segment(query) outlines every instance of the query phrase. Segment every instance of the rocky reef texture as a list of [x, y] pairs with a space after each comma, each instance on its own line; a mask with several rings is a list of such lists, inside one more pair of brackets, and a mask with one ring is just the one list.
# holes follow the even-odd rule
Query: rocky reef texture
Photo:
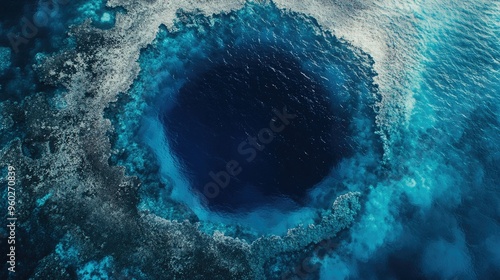
[[[24, 131], [23, 139], [15, 138], [0, 151], [1, 160], [16, 167], [18, 176], [18, 203], [19, 235], [23, 240], [18, 251], [31, 252], [30, 259], [38, 262], [19, 262], [19, 277], [35, 279], [67, 279], [89, 275], [119, 279], [262, 279], [270, 277], [269, 264], [271, 258], [288, 253], [295, 258], [291, 263], [301, 262], [299, 252], [323, 240], [333, 238], [342, 230], [352, 224], [360, 208], [359, 193], [349, 193], [337, 198], [330, 212], [326, 212], [318, 224], [290, 229], [286, 236], [264, 236], [251, 243], [218, 233], [207, 235], [198, 229], [199, 224], [187, 220], [182, 222], [168, 220], [137, 210], [139, 180], [125, 175], [124, 168], [110, 165], [111, 146], [108, 135], [114, 128], [104, 116], [104, 109], [117, 100], [118, 94], [127, 92], [140, 70], [137, 61], [141, 50], [153, 41], [161, 24], [171, 28], [178, 10], [195, 10], [208, 15], [230, 11], [241, 7], [245, 1], [169, 1], [108, 1], [110, 7], [122, 6], [127, 12], [116, 16], [116, 27], [107, 30], [95, 29], [88, 21], [69, 32], [76, 42], [74, 49], [65, 49], [53, 56], [41, 59], [36, 68], [40, 77], [47, 83], [64, 87], [64, 109], [54, 109], [42, 93], [33, 95], [18, 103], [7, 101], [2, 103], [0, 123], [3, 131]], [[185, 216], [189, 217], [189, 209], [185, 209]]]

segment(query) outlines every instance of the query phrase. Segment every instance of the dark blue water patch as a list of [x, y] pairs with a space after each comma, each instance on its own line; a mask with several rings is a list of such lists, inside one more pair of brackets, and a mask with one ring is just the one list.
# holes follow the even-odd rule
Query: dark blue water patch
[[319, 183], [342, 158], [352, 154], [352, 145], [349, 141], [349, 119], [346, 112], [332, 110], [329, 92], [316, 80], [316, 76], [303, 70], [296, 58], [283, 51], [261, 46], [253, 47], [231, 48], [216, 61], [210, 58], [202, 68], [207, 70], [191, 78], [179, 91], [173, 108], [169, 107], [164, 113], [163, 120], [172, 150], [181, 160], [185, 169], [184, 173], [194, 187], [207, 197], [211, 208], [231, 210], [257, 207], [264, 204], [274, 196], [284, 196], [301, 204], [305, 203], [307, 190]]
[[0, 11], [0, 20], [4, 26], [10, 26], [18, 24], [23, 14], [27, 14], [32, 13], [36, 8], [36, 4], [38, 2], [34, 0], [30, 1], [25, 1], [7, 0], [2, 2], [2, 8]]

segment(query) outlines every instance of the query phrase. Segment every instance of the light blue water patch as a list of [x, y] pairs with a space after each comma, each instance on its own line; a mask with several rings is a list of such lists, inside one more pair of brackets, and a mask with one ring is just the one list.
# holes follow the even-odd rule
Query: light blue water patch
[[[84, 264], [87, 266], [83, 268], [82, 266], [80, 275], [85, 276], [87, 270], [91, 268], [88, 263], [86, 265], [81, 257], [85, 255], [84, 251], [84, 247], [79, 239], [70, 233], [66, 233], [59, 241], [54, 248], [54, 253], [57, 257], [62, 266], [69, 268], [76, 268]], [[98, 275], [97, 273], [92, 275]]]
[[110, 9], [106, 7], [106, 0], [94, 0], [92, 1], [86, 1], [81, 4], [76, 8], [81, 18], [77, 19], [79, 22], [83, 18], [88, 18], [92, 19], [93, 25], [101, 29], [108, 29], [114, 26], [116, 14], [116, 12], [125, 12], [120, 9]]
[[93, 261], [89, 262], [82, 267], [77, 272], [79, 279], [86, 280], [102, 280], [113, 279], [111, 275], [112, 275], [113, 271], [113, 263], [114, 261], [112, 257], [108, 256], [98, 261]]
[[443, 239], [431, 242], [425, 250], [422, 261], [423, 261], [422, 266], [426, 275], [437, 277], [442, 277], [446, 279], [451, 278], [457, 275], [464, 275], [470, 278], [474, 277], [472, 270], [472, 259], [471, 259], [465, 242], [463, 233], [455, 233], [454, 239], [451, 243]]
[[39, 207], [43, 206], [46, 202], [52, 195], [52, 193], [49, 193], [44, 196], [36, 200], [36, 204], [38, 208]]
[[78, 248], [71, 244], [71, 238], [64, 238], [57, 244], [55, 248], [55, 252], [61, 260], [64, 263], [68, 265], [75, 265], [79, 263], [80, 261], [80, 255], [81, 253]]

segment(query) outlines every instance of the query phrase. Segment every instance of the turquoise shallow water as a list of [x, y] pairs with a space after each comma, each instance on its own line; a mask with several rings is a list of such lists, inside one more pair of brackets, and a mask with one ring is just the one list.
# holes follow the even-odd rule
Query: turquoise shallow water
[[[172, 274], [180, 280], [215, 274], [200, 263], [238, 267], [236, 260], [254, 265], [243, 256], [203, 252], [220, 233], [250, 243], [262, 236], [285, 235], [292, 228], [319, 223], [337, 196], [351, 192], [360, 192], [361, 209], [350, 227], [329, 237], [335, 244], [322, 251], [301, 242], [308, 237], [296, 237], [295, 247], [263, 263], [265, 279], [495, 279], [500, 278], [500, 2], [453, 3], [449, 1], [424, 1], [394, 5], [386, 2], [380, 15], [361, 16], [368, 3], [353, 4], [349, 24], [356, 23], [350, 33], [342, 23], [323, 26], [329, 19], [311, 5], [307, 14], [280, 9], [279, 5], [247, 3], [243, 8], [207, 16], [198, 11], [178, 11], [173, 26], [160, 26], [151, 44], [143, 45], [136, 61], [140, 70], [129, 87], [123, 87], [116, 101], [98, 95], [107, 87], [94, 91], [80, 81], [113, 73], [113, 66], [95, 62], [101, 59], [93, 54], [97, 47], [126, 50], [127, 46], [103, 39], [115, 22], [115, 13], [101, 2], [78, 1], [50, 15], [53, 24], [44, 28], [16, 54], [4, 37], [0, 51], [0, 78], [2, 110], [0, 144], [5, 152], [15, 138], [21, 138], [21, 153], [37, 178], [27, 182], [25, 212], [33, 213], [19, 234], [28, 241], [22, 248], [38, 245], [38, 249], [20, 277], [39, 275], [52, 255], [57, 257], [73, 279], [132, 277], [138, 279], [161, 279], [151, 266], [139, 259], [156, 259], [171, 272], [177, 269], [193, 274]], [[124, 173], [141, 183], [126, 195], [92, 179], [86, 168], [63, 169], [71, 157], [57, 156], [67, 142], [85, 146], [87, 142], [74, 140], [91, 134], [89, 130], [73, 131], [99, 119], [82, 113], [93, 105], [91, 98], [103, 98], [105, 118], [110, 121], [106, 134], [103, 156], [77, 155], [70, 159], [90, 163], [96, 178], [114, 177], [94, 158], [102, 158], [112, 166], [124, 166]], [[34, 72], [31, 64], [42, 64], [44, 58], [63, 53], [61, 61], [80, 61], [63, 56], [75, 49], [89, 75], [65, 80], [67, 76], [59, 75], [63, 86], [55, 87], [42, 83], [44, 71]], [[26, 4], [28, 8], [12, 7], [11, 17], [2, 14], [2, 31], [6, 34], [16, 29], [16, 18], [42, 10]], [[121, 213], [140, 213], [126, 218], [112, 213], [105, 222], [118, 221], [128, 227], [108, 227], [105, 234], [91, 226], [100, 212], [113, 213], [114, 209]], [[297, 114], [281, 133], [268, 127], [279, 118], [273, 110], [286, 107]], [[103, 34], [79, 31], [67, 40], [64, 33], [70, 24], [79, 24], [89, 17]], [[47, 72], [73, 73], [71, 64], [49, 64]], [[49, 132], [49, 120], [58, 120], [55, 125], [66, 140], [59, 142]], [[169, 240], [178, 240], [179, 244], [160, 253], [154, 250]], [[190, 226], [170, 225], [171, 219], [196, 224], [193, 238]], [[94, 201], [93, 189], [105, 198], [109, 191], [109, 204]], [[186, 252], [197, 256], [189, 261], [171, 261]], [[367, 20], [375, 22], [372, 34], [362, 32]], [[150, 214], [153, 226], [145, 227], [140, 221]], [[43, 161], [65, 158], [64, 164], [51, 165]], [[221, 277], [242, 277], [222, 268]], [[382, 25], [391, 36], [378, 37]], [[137, 15], [129, 6], [129, 11], [117, 9], [125, 15]], [[127, 236], [123, 240], [112, 242], [109, 236]], [[155, 233], [168, 224], [165, 237]], [[71, 201], [78, 209], [65, 208], [66, 201]], [[110, 86], [117, 80], [109, 79], [102, 83]], [[250, 144], [252, 135], [260, 144]], [[86, 243], [89, 235], [96, 244]], [[63, 215], [53, 209], [66, 209]]]

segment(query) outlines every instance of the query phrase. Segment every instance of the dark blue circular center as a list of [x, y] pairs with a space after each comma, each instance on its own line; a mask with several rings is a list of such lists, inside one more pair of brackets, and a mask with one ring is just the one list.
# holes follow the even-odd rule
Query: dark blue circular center
[[210, 208], [229, 212], [252, 209], [271, 204], [279, 197], [287, 198], [300, 204], [306, 203], [307, 190], [319, 183], [341, 159], [352, 152], [349, 140], [349, 118], [345, 112], [332, 105], [329, 92], [322, 86], [320, 77], [303, 69], [299, 61], [289, 53], [269, 46], [253, 46], [230, 48], [223, 54], [206, 60], [200, 71], [195, 71], [177, 93], [176, 103], [163, 111], [162, 119], [171, 148], [181, 163], [183, 171], [192, 186], [207, 201]]

